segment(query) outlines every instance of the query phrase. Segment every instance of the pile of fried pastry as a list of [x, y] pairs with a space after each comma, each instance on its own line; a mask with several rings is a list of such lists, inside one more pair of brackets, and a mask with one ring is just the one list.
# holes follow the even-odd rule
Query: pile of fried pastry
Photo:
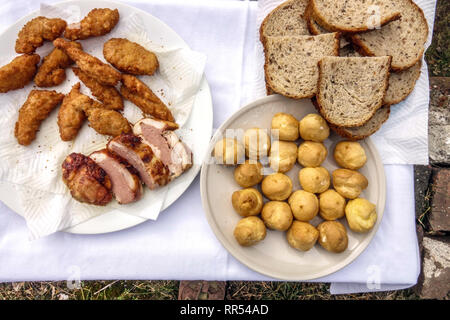
[[[100, 134], [111, 136], [106, 148], [87, 156], [77, 153], [70, 154], [62, 165], [63, 179], [75, 200], [96, 205], [105, 205], [115, 197], [118, 202], [123, 204], [136, 201], [142, 197], [142, 182], [152, 189], [166, 184], [192, 166], [192, 153], [173, 131], [179, 128], [170, 110], [138, 76], [152, 76], [159, 67], [157, 56], [140, 45], [124, 38], [111, 38], [103, 44], [103, 55], [108, 64], [82, 50], [82, 44], [77, 41], [108, 34], [119, 22], [119, 10], [106, 8], [94, 8], [78, 23], [69, 25], [62, 19], [39, 16], [26, 23], [20, 31], [14, 48], [19, 55], [8, 64], [0, 68], [0, 94], [25, 87], [33, 79], [36, 86], [46, 88], [60, 85], [66, 78], [66, 68], [72, 67], [73, 72], [97, 100], [81, 93], [81, 82], [76, 83], [67, 95], [53, 90], [31, 90], [25, 102], [19, 110], [14, 132], [19, 144], [26, 146], [34, 142], [42, 122], [60, 105], [57, 120], [60, 136], [63, 141], [73, 141], [87, 119], [91, 128]], [[143, 119], [133, 125], [121, 114], [124, 108], [123, 97], [142, 109]], [[34, 51], [46, 41], [53, 41], [54, 48], [42, 61]]]
[[[339, 168], [330, 173], [322, 164], [327, 157], [328, 151], [323, 142], [329, 137], [330, 130], [325, 120], [317, 113], [308, 114], [299, 121], [293, 115], [285, 113], [278, 113], [272, 118], [270, 136], [265, 129], [255, 127], [245, 130], [242, 142], [235, 138], [224, 138], [216, 143], [213, 154], [217, 163], [235, 167], [234, 172], [234, 179], [242, 189], [233, 192], [231, 199], [234, 210], [243, 218], [235, 226], [234, 237], [241, 246], [250, 246], [260, 242], [266, 237], [267, 229], [282, 231], [286, 231], [286, 238], [290, 246], [301, 251], [309, 251], [317, 242], [327, 251], [337, 253], [345, 251], [348, 246], [348, 237], [346, 227], [338, 220], [345, 217], [349, 228], [354, 232], [365, 233], [371, 230], [377, 221], [376, 205], [361, 197], [362, 191], [368, 187], [368, 179], [357, 170], [365, 165], [367, 158], [364, 148], [357, 142], [344, 140], [337, 143], [333, 153], [334, 159]], [[294, 168], [297, 161], [301, 166], [298, 175], [301, 190], [293, 190], [292, 180], [286, 173]], [[272, 173], [268, 174], [262, 164], [267, 159]], [[322, 220], [317, 226], [312, 225], [312, 221], [318, 214]], [[299, 145], [295, 141], [302, 141]]]

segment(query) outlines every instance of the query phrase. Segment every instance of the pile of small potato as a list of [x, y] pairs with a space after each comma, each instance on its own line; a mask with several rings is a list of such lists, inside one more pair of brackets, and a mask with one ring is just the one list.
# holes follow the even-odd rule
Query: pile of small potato
[[[334, 151], [334, 159], [341, 168], [332, 172], [332, 186], [329, 172], [321, 165], [329, 153], [322, 142], [329, 137], [330, 131], [326, 122], [319, 114], [309, 114], [299, 121], [294, 116], [284, 113], [276, 113], [272, 119], [271, 132], [278, 132], [278, 140], [272, 141], [266, 130], [252, 127], [244, 132], [243, 143], [235, 139], [225, 138], [217, 142], [213, 153], [217, 162], [227, 165], [237, 165], [234, 172], [234, 179], [243, 189], [234, 192], [231, 197], [233, 208], [242, 218], [234, 228], [234, 236], [240, 245], [245, 246], [254, 245], [265, 238], [267, 229], [286, 231], [286, 238], [291, 247], [303, 251], [310, 250], [317, 242], [328, 251], [336, 253], [342, 252], [347, 248], [348, 238], [345, 226], [337, 220], [345, 216], [351, 230], [361, 233], [368, 232], [375, 224], [377, 217], [375, 205], [360, 197], [361, 192], [369, 185], [366, 177], [357, 171], [366, 163], [367, 158], [364, 150], [358, 142], [342, 141], [337, 144]], [[285, 173], [292, 169], [297, 161], [303, 167], [297, 174], [302, 190], [293, 191], [292, 181]], [[274, 173], [264, 176], [260, 160], [266, 157]], [[313, 226], [309, 221], [318, 215], [325, 220], [317, 226]], [[295, 142], [300, 138], [304, 140], [298, 147]], [[261, 183], [261, 193], [256, 187]], [[244, 152], [247, 159], [243, 164]], [[264, 202], [263, 195], [270, 201]]]

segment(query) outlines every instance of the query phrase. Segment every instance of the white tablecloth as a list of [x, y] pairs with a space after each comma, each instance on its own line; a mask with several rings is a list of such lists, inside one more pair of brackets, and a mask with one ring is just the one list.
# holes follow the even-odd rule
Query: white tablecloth
[[[137, 279], [272, 280], [249, 269], [237, 261], [221, 246], [208, 225], [201, 204], [198, 177], [180, 199], [161, 214], [157, 221], [149, 221], [128, 230], [102, 235], [76, 235], [59, 233], [31, 242], [27, 240], [27, 228], [23, 219], [0, 202], [0, 281]], [[206, 77], [211, 87], [214, 109], [214, 128], [218, 126], [248, 100], [247, 91], [253, 80], [252, 75], [257, 4], [253, 2], [233, 1], [154, 1], [131, 1], [127, 3], [145, 10], [159, 18], [173, 28], [192, 48], [207, 55]], [[414, 182], [412, 165], [385, 165], [388, 189], [386, 208], [380, 228], [370, 245], [352, 264], [333, 274], [315, 281], [332, 283], [331, 292], [338, 293], [386, 290], [408, 287], [416, 283], [420, 268], [414, 216]], [[29, 12], [39, 9], [38, 1], [3, 1], [0, 7], [0, 29], [4, 28]]]

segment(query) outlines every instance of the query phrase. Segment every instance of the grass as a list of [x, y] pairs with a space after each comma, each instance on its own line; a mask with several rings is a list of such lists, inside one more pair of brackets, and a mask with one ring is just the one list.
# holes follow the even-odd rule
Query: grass
[[[34, 300], [46, 299], [63, 300], [71, 299], [88, 300], [97, 300], [114, 299], [123, 300], [152, 299], [156, 300], [167, 299], [177, 299], [179, 281], [119, 281], [83, 281], [79, 289], [68, 289], [65, 281], [55, 282], [25, 282], [0, 284], [0, 300], [15, 300], [19, 299]], [[329, 284], [320, 283], [266, 282], [254, 282], [230, 281], [227, 286], [226, 299], [234, 300], [284, 299], [291, 300], [314, 299], [353, 299], [366, 300], [371, 299], [402, 300], [419, 299], [412, 289], [385, 292], [345, 295], [329, 295]], [[429, 68], [430, 76], [437, 76], [450, 77], [450, 32], [448, 27], [450, 23], [450, 0], [438, 0], [436, 14], [433, 42], [426, 53], [426, 58]], [[422, 212], [423, 214], [419, 216], [418, 223], [426, 223], [426, 212]]]

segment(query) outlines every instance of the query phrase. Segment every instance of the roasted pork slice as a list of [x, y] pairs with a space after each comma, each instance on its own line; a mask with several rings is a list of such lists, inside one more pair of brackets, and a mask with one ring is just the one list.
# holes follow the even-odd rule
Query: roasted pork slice
[[141, 198], [143, 191], [142, 185], [138, 175], [134, 168], [128, 164], [125, 160], [111, 153], [106, 148], [92, 153], [89, 157], [97, 163], [110, 177], [112, 185], [112, 191], [115, 198], [120, 204], [125, 204], [137, 201]]
[[178, 137], [173, 130], [177, 129], [178, 125], [172, 122], [154, 119], [152, 118], [146, 118], [139, 121], [134, 125], [133, 130], [134, 134], [139, 135], [152, 149], [156, 156], [160, 158], [163, 163], [168, 167], [171, 173], [170, 175], [171, 179], [178, 177], [180, 175], [192, 165], [192, 153], [186, 145], [180, 141]]
[[78, 201], [91, 204], [104, 206], [112, 200], [111, 187], [111, 182], [110, 178], [106, 172], [91, 159], [79, 153], [71, 153], [65, 160], [62, 165], [62, 176], [63, 182], [67, 185], [70, 190], [72, 197]]
[[108, 142], [107, 148], [111, 152], [123, 158], [139, 172], [139, 175], [143, 182], [151, 189], [166, 185], [170, 180], [168, 167], [155, 155], [150, 146], [143, 142], [141, 137], [131, 134], [121, 134]]

